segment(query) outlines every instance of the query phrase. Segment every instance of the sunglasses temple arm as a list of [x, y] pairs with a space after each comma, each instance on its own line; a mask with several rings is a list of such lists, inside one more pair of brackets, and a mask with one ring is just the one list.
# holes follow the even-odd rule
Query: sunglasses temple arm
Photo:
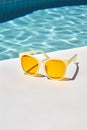
[[77, 55], [76, 53], [75, 55], [68, 60], [68, 64], [71, 64], [69, 63], [74, 62], [76, 65]]
[[43, 52], [44, 56], [48, 59], [50, 59], [50, 58], [47, 54]]
[[39, 53], [39, 52], [44, 54], [44, 55], [48, 60], [50, 58], [44, 51], [40, 50], [34, 50], [36, 51], [31, 51], [20, 53], [20, 56], [25, 54], [29, 54], [30, 56], [30, 54]]

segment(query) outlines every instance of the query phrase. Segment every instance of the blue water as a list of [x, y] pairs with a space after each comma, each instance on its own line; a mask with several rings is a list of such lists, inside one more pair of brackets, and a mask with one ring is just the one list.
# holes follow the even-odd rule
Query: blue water
[[27, 15], [26, 16], [15, 19], [14, 20], [3, 23], [0, 24], [0, 60], [5, 59], [13, 58], [18, 57], [19, 52], [27, 51], [32, 50], [40, 49], [46, 52], [50, 52], [58, 50], [61, 50], [85, 46], [87, 45], [87, 5], [83, 5], [81, 6], [77, 6], [65, 7], [48, 9], [40, 10]]

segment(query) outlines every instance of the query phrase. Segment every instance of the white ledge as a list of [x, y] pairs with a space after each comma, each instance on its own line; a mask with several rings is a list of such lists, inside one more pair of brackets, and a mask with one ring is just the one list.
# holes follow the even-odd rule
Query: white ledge
[[[49, 54], [48, 52], [49, 56], [61, 58], [68, 58], [72, 56], [73, 56], [73, 54], [77, 53], [78, 55], [77, 59], [79, 63], [78, 66], [78, 72], [75, 78], [75, 79], [68, 81], [58, 81], [50, 80], [45, 77], [39, 78], [41, 77], [32, 77], [25, 75], [21, 67], [19, 58], [7, 60], [0, 61], [0, 130], [86, 130], [87, 128], [87, 56], [87, 45], [86, 47], [82, 47], [68, 50], [58, 51], [50, 53]], [[68, 68], [68, 70], [66, 76], [70, 77], [74, 76], [73, 75], [76, 70], [76, 66], [72, 63]], [[43, 60], [43, 55], [41, 55], [36, 56]]]

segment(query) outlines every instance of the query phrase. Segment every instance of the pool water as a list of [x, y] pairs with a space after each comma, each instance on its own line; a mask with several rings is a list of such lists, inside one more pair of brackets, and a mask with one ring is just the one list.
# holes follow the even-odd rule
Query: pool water
[[18, 56], [19, 52], [22, 52], [32, 50], [40, 49], [46, 52], [50, 52], [54, 51], [67, 49], [79, 47], [87, 45], [87, 5], [84, 5], [80, 6], [74, 6], [57, 8], [47, 9], [36, 11], [23, 17], [18, 18], [4, 23], [0, 23], [0, 60], [19, 57]]

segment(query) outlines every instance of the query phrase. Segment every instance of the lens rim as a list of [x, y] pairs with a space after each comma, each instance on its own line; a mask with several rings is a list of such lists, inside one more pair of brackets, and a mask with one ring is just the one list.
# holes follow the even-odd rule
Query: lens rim
[[[29, 55], [24, 55], [22, 56], [21, 57], [21, 64], [22, 68], [25, 73], [26, 74], [32, 76], [36, 76], [38, 72], [40, 65], [39, 61], [36, 57]], [[26, 72], [23, 67], [22, 58], [25, 56], [34, 58], [37, 62], [38, 64], [38, 68], [35, 74], [32, 74], [32, 75]]]
[[[67, 63], [66, 60], [60, 59], [56, 58], [58, 59], [52, 58], [49, 59], [45, 61], [47, 62], [44, 63], [45, 73], [46, 71], [46, 76], [50, 79], [55, 80], [59, 80], [63, 79], [65, 74], [66, 74], [67, 67]], [[60, 78], [52, 78], [47, 74], [46, 67], [46, 63], [51, 60], [55, 60], [63, 62], [65, 66], [65, 70], [64, 75]]]

